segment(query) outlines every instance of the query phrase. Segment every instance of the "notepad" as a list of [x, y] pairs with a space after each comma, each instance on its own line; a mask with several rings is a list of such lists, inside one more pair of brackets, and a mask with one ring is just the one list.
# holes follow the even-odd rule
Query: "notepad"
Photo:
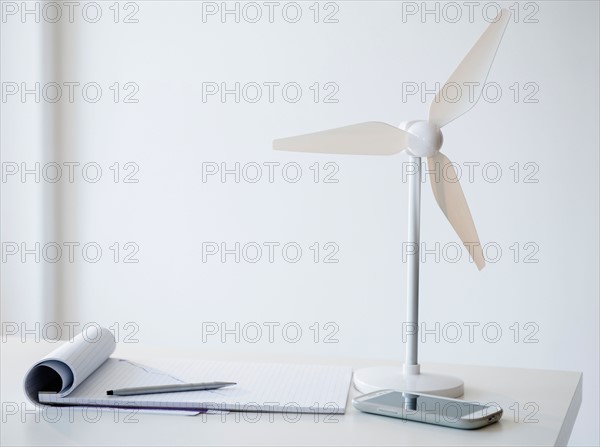
[[[88, 328], [88, 330], [67, 342], [34, 365], [26, 375], [25, 384], [26, 395], [35, 403], [45, 405], [101, 406], [131, 408], [154, 408], [180, 410], [255, 411], [335, 414], [344, 413], [352, 374], [351, 368], [337, 366], [213, 361], [200, 359], [150, 359], [139, 362], [110, 357], [116, 346], [112, 332], [103, 328]], [[209, 381], [236, 381], [236, 386], [214, 390], [153, 394], [134, 396], [106, 396], [108, 389]]]

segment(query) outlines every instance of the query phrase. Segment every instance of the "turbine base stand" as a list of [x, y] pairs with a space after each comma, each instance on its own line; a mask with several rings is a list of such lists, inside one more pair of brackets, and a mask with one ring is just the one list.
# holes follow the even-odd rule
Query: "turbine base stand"
[[386, 366], [363, 368], [356, 370], [353, 375], [353, 383], [355, 388], [362, 393], [368, 393], [384, 389], [392, 389], [407, 392], [411, 392], [436, 395], [445, 397], [456, 398], [462, 396], [464, 392], [464, 384], [462, 380], [456, 377], [436, 374], [424, 373], [418, 373], [419, 369], [418, 365], [407, 365], [407, 368], [399, 367], [390, 367]]

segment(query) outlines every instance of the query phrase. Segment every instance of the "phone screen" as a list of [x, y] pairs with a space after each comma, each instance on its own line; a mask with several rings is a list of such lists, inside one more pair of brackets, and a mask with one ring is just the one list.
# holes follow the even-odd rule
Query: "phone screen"
[[495, 409], [490, 407], [471, 402], [451, 400], [443, 398], [431, 397], [399, 392], [391, 392], [368, 399], [368, 402], [378, 405], [390, 406], [404, 410], [408, 412], [412, 411], [416, 412], [432, 414], [440, 414], [452, 418], [459, 419], [480, 410], [488, 409], [493, 413]]

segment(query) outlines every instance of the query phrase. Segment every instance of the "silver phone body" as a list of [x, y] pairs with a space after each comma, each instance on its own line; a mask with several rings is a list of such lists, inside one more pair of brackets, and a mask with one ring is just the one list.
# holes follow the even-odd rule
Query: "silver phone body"
[[485, 405], [477, 403], [431, 395], [415, 393], [405, 393], [394, 390], [381, 390], [353, 398], [354, 407], [364, 412], [431, 424], [463, 429], [477, 429], [495, 423], [502, 417], [503, 409], [496, 405]]

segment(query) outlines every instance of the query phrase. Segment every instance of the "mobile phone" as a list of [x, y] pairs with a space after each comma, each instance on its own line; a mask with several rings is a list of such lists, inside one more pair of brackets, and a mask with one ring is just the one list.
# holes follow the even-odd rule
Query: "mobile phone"
[[496, 404], [484, 404], [424, 394], [403, 392], [394, 390], [381, 390], [353, 398], [353, 407], [365, 412], [408, 420], [463, 429], [477, 429], [496, 422], [501, 418], [503, 411], [501, 407]]

